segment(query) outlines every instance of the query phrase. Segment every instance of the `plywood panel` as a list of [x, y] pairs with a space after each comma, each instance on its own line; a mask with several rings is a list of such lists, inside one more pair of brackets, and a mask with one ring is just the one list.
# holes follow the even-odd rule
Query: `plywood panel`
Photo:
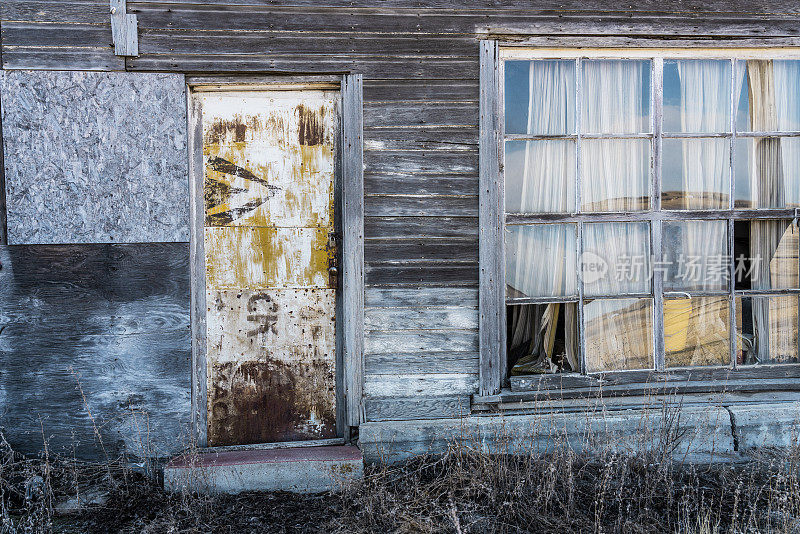
[[0, 375], [0, 423], [5, 437], [16, 451], [34, 455], [43, 448], [45, 438], [51, 453], [101, 461], [125, 453], [135, 456], [169, 456], [189, 444], [189, 385], [190, 363], [189, 303], [189, 256], [187, 243], [162, 244], [42, 245], [0, 247], [0, 359], [3, 363]]
[[0, 83], [7, 195], [9, 244], [141, 242], [188, 242], [188, 196], [185, 94], [183, 76], [174, 74], [151, 74], [19, 71], [0, 72]]

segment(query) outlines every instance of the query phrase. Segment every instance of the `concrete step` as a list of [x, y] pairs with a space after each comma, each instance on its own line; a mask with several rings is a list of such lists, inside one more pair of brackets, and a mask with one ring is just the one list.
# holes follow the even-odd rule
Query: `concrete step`
[[180, 456], [170, 461], [164, 469], [164, 486], [166, 491], [181, 492], [185, 491], [209, 493], [238, 493], [248, 491], [287, 491], [299, 493], [313, 493], [334, 490], [346, 482], [363, 476], [363, 458], [360, 450], [353, 446], [324, 446], [320, 447], [300, 447], [264, 450], [251, 450], [216, 452], [202, 452]]

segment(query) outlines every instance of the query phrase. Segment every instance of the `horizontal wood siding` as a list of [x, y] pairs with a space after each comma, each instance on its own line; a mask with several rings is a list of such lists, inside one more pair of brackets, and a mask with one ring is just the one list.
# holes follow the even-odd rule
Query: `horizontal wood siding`
[[189, 444], [190, 412], [189, 252], [187, 243], [112, 245], [25, 245], [0, 247], [0, 361], [0, 396], [2, 407], [0, 422], [5, 437], [16, 450], [27, 453], [38, 453], [46, 440], [51, 452], [94, 459], [115, 456], [126, 450], [131, 455], [168, 456]]
[[[365, 348], [365, 406], [368, 420], [404, 419], [416, 413], [431, 417], [454, 417], [467, 395], [477, 391], [478, 178], [479, 40], [494, 37], [510, 40], [537, 38], [540, 45], [587, 44], [586, 37], [603, 36], [608, 42], [635, 46], [642, 41], [672, 46], [688, 42], [702, 46], [732, 42], [740, 45], [772, 43], [782, 46], [798, 44], [800, 5], [772, 0], [644, 0], [628, 5], [608, 0], [523, 1], [519, 0], [175, 0], [167, 1], [128, 1], [128, 10], [139, 18], [139, 56], [125, 59], [126, 70], [198, 73], [363, 73], [364, 116]], [[110, 31], [102, 2], [6, 0], [1, 8], [6, 68], [118, 68], [120, 60], [111, 56]], [[59, 47], [49, 49], [48, 34]], [[76, 47], [84, 35], [86, 48]]]
[[0, 28], [2, 32], [3, 58], [3, 67], [17, 69], [86, 70], [124, 70], [124, 59], [114, 55], [113, 42], [111, 32], [110, 5], [108, 0], [43, 0], [39, 1], [17, 0], [3, 0], [0, 4]]

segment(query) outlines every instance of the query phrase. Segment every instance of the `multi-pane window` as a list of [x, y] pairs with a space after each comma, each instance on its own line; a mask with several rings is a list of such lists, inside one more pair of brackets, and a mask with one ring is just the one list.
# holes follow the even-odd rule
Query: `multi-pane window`
[[797, 219], [800, 206], [800, 59], [771, 59], [762, 52], [735, 52], [637, 51], [634, 57], [615, 57], [606, 53], [509, 50], [504, 50], [500, 64], [503, 113], [504, 224], [507, 372], [512, 376], [562, 372], [589, 373], [628, 370], [799, 362], [800, 261]]

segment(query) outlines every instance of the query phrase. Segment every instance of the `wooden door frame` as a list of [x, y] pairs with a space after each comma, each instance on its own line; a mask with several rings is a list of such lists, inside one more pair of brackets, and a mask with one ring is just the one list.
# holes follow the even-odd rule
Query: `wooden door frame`
[[334, 185], [335, 195], [335, 229], [341, 236], [338, 262], [340, 273], [336, 297], [336, 419], [337, 435], [349, 441], [354, 427], [364, 420], [363, 386], [364, 272], [363, 135], [363, 83], [361, 74], [323, 75], [208, 76], [186, 77], [190, 206], [191, 329], [192, 335], [191, 413], [193, 441], [197, 447], [207, 447], [206, 289], [204, 244], [203, 240], [204, 212], [202, 144], [202, 119], [199, 99], [195, 98], [198, 89], [266, 90], [325, 89], [339, 91], [341, 104]]

